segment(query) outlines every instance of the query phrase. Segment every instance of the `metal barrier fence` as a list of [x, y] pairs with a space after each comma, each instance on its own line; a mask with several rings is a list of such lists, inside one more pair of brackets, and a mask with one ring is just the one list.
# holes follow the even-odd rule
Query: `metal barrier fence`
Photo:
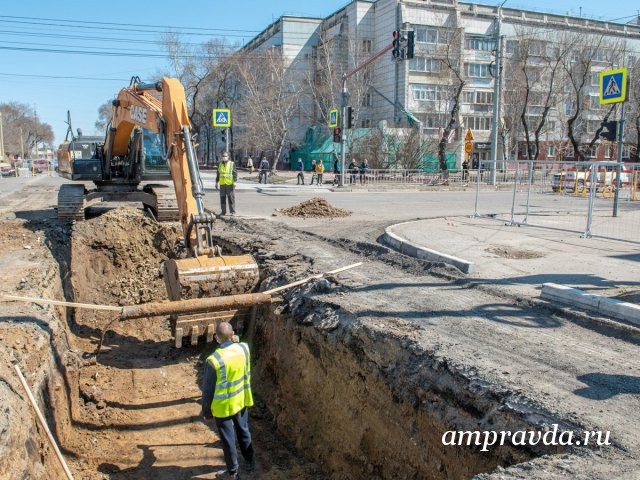
[[450, 173], [448, 179], [444, 179], [441, 173], [425, 173], [424, 171], [416, 169], [369, 169], [364, 173], [347, 171], [345, 177], [345, 185], [358, 185], [362, 184], [375, 185], [422, 185], [426, 186], [433, 185], [443, 185], [459, 183], [463, 183], [463, 176], [462, 172]]
[[640, 243], [640, 164], [621, 164], [620, 188], [617, 192], [617, 208], [613, 207], [616, 199], [617, 162], [513, 161], [506, 163], [507, 168], [501, 171], [493, 171], [493, 161], [481, 161], [473, 178], [476, 182], [475, 216], [484, 216], [498, 219], [512, 225], [524, 225], [564, 230], [578, 233], [584, 237], [598, 236]]

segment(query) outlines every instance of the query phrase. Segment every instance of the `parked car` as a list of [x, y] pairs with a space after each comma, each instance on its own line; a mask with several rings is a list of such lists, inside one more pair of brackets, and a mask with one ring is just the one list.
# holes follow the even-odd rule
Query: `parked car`
[[15, 176], [15, 168], [12, 164], [8, 163], [0, 163], [0, 174], [4, 177]]

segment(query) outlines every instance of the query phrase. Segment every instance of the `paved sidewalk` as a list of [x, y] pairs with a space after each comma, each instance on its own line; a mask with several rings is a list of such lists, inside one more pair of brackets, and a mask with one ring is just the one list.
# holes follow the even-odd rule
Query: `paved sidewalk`
[[468, 277], [480, 279], [485, 283], [499, 283], [511, 292], [524, 297], [538, 297], [543, 283], [552, 282], [610, 297], [617, 297], [631, 302], [640, 303], [640, 278], [638, 274], [640, 258], [640, 250], [637, 244], [596, 238], [581, 238], [578, 234], [540, 228], [509, 226], [494, 219], [462, 217], [449, 217], [402, 223], [389, 227], [387, 231], [408, 242], [471, 262], [472, 270]]

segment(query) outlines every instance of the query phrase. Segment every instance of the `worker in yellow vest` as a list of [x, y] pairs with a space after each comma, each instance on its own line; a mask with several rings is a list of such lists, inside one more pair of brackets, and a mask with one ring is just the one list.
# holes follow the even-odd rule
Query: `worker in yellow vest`
[[245, 470], [249, 472], [255, 469], [255, 457], [248, 422], [248, 407], [254, 406], [250, 383], [251, 378], [249, 349], [247, 344], [238, 342], [231, 325], [227, 322], [220, 322], [216, 328], [215, 339], [220, 345], [206, 360], [203, 381], [203, 390], [202, 413], [205, 419], [214, 418], [221, 442], [227, 469], [217, 473], [216, 479], [239, 479], [239, 469], [236, 439], [245, 462]]
[[220, 164], [219, 162], [216, 179], [216, 189], [218, 189], [218, 184], [219, 184], [221, 211], [221, 215], [226, 215], [227, 207], [227, 198], [228, 200], [230, 214], [235, 216], [235, 196], [234, 192], [237, 179], [237, 174], [234, 163], [230, 158], [228, 152], [225, 151], [222, 156]]

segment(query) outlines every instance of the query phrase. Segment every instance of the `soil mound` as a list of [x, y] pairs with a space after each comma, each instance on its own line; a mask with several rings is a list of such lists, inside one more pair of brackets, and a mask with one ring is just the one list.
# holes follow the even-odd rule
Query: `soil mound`
[[158, 223], [147, 217], [139, 210], [131, 208], [121, 208], [112, 210], [96, 218], [75, 225], [73, 239], [72, 277], [76, 282], [81, 283], [81, 288], [76, 288], [76, 293], [82, 292], [83, 299], [98, 303], [118, 303], [122, 305], [136, 304], [166, 299], [167, 295], [162, 277], [161, 266], [165, 259], [173, 256], [174, 246], [180, 235], [177, 225]]
[[314, 197], [295, 206], [283, 209], [277, 209], [273, 212], [276, 214], [281, 214], [292, 217], [316, 218], [325, 217], [346, 217], [351, 215], [350, 211], [338, 208], [333, 206], [323, 198], [318, 197]]

